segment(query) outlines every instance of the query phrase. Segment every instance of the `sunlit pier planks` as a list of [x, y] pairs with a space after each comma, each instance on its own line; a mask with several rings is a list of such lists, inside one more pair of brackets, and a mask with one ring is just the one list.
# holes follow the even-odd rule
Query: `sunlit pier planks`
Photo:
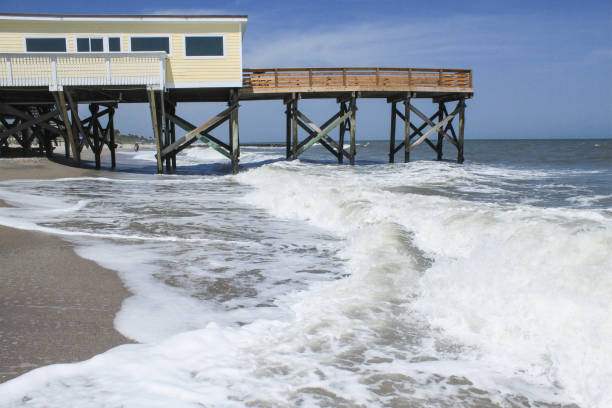
[[389, 92], [398, 91], [402, 92], [469, 93], [473, 92], [471, 70], [459, 69], [398, 68], [387, 68], [347, 67], [345, 68], [291, 68], [247, 69], [243, 70], [243, 89], [242, 93], [245, 97], [250, 94], [258, 95], [293, 92], [309, 92], [318, 93], [359, 91], [364, 92]]

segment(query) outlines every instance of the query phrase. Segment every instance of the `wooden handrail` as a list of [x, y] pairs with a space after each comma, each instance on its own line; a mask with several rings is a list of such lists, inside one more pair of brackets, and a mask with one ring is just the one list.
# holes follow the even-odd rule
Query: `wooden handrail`
[[381, 88], [395, 87], [472, 88], [472, 71], [468, 69], [410, 68], [332, 67], [328, 68], [277, 68], [243, 69], [243, 85], [254, 89], [283, 88], [305, 88], [372, 87]]

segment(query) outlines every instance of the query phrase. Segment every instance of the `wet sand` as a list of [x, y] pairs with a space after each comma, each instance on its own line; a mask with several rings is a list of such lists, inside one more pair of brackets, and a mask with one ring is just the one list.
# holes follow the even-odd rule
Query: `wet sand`
[[[114, 329], [113, 320], [124, 299], [130, 295], [114, 271], [103, 268], [94, 262], [78, 257], [71, 244], [55, 236], [33, 231], [26, 231], [0, 226], [0, 383], [38, 367], [55, 363], [82, 361], [116, 346], [130, 341]], [[12, 158], [0, 160], [0, 180], [23, 178], [48, 178], [94, 176], [104, 176], [104, 172], [65, 166], [42, 158]], [[0, 206], [8, 205], [0, 201]]]

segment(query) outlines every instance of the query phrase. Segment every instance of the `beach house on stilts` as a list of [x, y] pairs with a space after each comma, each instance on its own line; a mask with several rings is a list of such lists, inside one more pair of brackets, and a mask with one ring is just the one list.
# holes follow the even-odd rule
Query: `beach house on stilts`
[[[87, 145], [95, 153], [96, 167], [100, 167], [102, 149], [107, 146], [111, 154], [111, 167], [115, 167], [114, 112], [121, 103], [149, 103], [155, 140], [158, 172], [175, 169], [177, 154], [199, 139], [231, 160], [233, 172], [237, 172], [240, 152], [238, 126], [239, 100], [281, 100], [286, 106], [286, 156], [294, 160], [315, 143], [320, 143], [341, 162], [345, 158], [352, 164], [355, 158], [355, 116], [358, 98], [385, 98], [391, 106], [390, 162], [401, 149], [407, 162], [411, 150], [425, 141], [436, 153], [439, 160], [442, 156], [442, 144], [445, 139], [457, 148], [459, 162], [463, 161], [465, 101], [473, 95], [471, 70], [463, 69], [358, 67], [244, 69], [243, 64], [243, 41], [247, 20], [244, 15], [56, 15], [0, 13], [0, 153], [12, 136], [26, 149], [36, 140], [50, 152], [52, 141], [57, 138], [65, 139], [65, 153], [79, 163], [81, 150]], [[298, 100], [307, 98], [334, 98], [340, 107], [323, 125], [317, 125], [298, 109]], [[190, 102], [227, 102], [227, 108], [209, 119], [193, 125], [178, 115], [177, 104]], [[415, 98], [430, 98], [439, 109], [432, 115], [425, 115], [410, 102]], [[229, 123], [229, 138], [212, 136], [211, 132], [225, 122]], [[404, 123], [404, 135], [398, 144], [394, 141], [397, 118]], [[424, 122], [418, 126], [411, 122], [411, 113]], [[88, 105], [87, 112], [79, 112], [79, 105]], [[176, 127], [187, 133], [177, 138]], [[344, 146], [345, 133], [349, 139], [348, 151]], [[335, 129], [340, 131], [335, 140], [330, 133]], [[455, 107], [447, 109], [446, 103], [453, 103]], [[404, 109], [397, 108], [398, 103], [404, 103]]]

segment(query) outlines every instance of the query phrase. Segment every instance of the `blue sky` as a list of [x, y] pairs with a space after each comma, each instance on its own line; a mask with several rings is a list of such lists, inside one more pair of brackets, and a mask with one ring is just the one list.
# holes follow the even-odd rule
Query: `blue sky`
[[[74, 2], [59, 0], [53, 2], [4, 0], [1, 9], [9, 12], [68, 13], [245, 14], [249, 16], [244, 45], [244, 67], [297, 66], [374, 66], [470, 68], [474, 70], [475, 98], [467, 104], [466, 138], [485, 138], [612, 137], [612, 1], [431, 1], [298, 1], [175, 1], [171, 3], [158, 1], [110, 1], [96, 3]], [[244, 103], [241, 109], [241, 137], [243, 141], [282, 140], [284, 130], [283, 102], [270, 102]], [[384, 101], [360, 101], [357, 127], [358, 139], [388, 138], [389, 107]], [[118, 115], [117, 127], [124, 132], [152, 133], [145, 106], [122, 107]], [[178, 109], [189, 119], [201, 123], [221, 105], [183, 104]], [[316, 120], [323, 121], [333, 113], [334, 104], [328, 101], [308, 101], [301, 104], [305, 111]], [[435, 111], [431, 102], [421, 101], [419, 107], [428, 112]]]

